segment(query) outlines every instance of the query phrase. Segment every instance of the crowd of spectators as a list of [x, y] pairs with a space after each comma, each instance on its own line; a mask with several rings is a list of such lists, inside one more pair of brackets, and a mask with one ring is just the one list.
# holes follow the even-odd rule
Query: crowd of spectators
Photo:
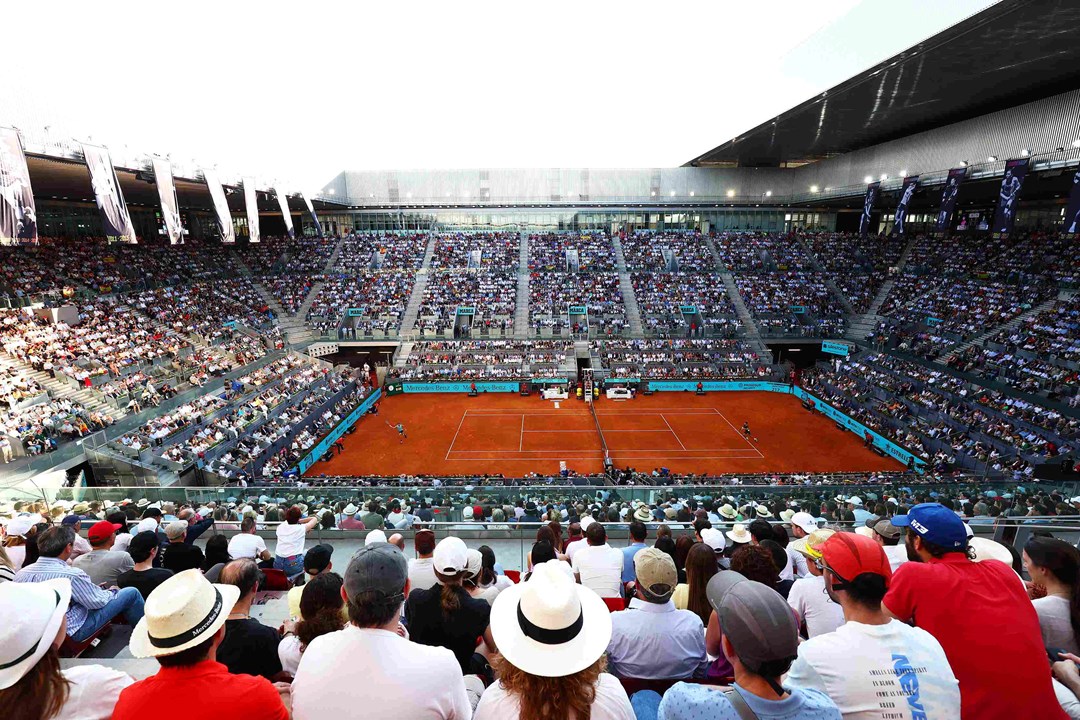
[[[505, 332], [512, 331], [516, 304], [517, 272], [479, 270], [459, 271], [441, 271], [429, 277], [421, 302], [418, 322], [421, 328], [439, 333], [455, 327], [477, 329], [477, 321], [484, 327], [497, 326]], [[464, 325], [457, 325], [458, 309], [464, 307], [473, 308], [476, 312], [466, 320]]]
[[520, 250], [520, 233], [516, 232], [469, 232], [441, 233], [433, 235], [435, 244], [431, 265], [431, 269], [450, 269], [454, 268], [500, 270], [512, 269], [518, 267]]
[[537, 234], [531, 234], [528, 239], [529, 245], [528, 269], [530, 273], [595, 272], [614, 272], [616, 268], [615, 252], [610, 237], [604, 231], [583, 231]]
[[463, 341], [422, 341], [414, 344], [408, 359], [406, 368], [394, 375], [403, 380], [443, 379], [528, 378], [553, 371], [566, 361], [570, 347], [566, 342], [553, 340], [525, 342], [511, 340]]
[[417, 270], [422, 266], [429, 236], [423, 233], [358, 233], [344, 236], [341, 242], [341, 250], [334, 267], [338, 272], [358, 272], [372, 269]]
[[627, 269], [633, 271], [655, 272], [659, 271], [710, 272], [716, 269], [715, 262], [702, 233], [696, 230], [677, 231], [669, 230], [639, 230], [620, 238]]
[[625, 339], [603, 340], [592, 344], [604, 367], [616, 377], [637, 377], [657, 379], [699, 378], [722, 379], [755, 378], [767, 376], [771, 370], [749, 346], [735, 339]]
[[[680, 271], [669, 273], [650, 273], [636, 272], [631, 274], [631, 282], [646, 331], [655, 334], [671, 336], [697, 336], [707, 334], [715, 336], [734, 336], [741, 326], [734, 305], [728, 295], [721, 276], [714, 273], [697, 273]], [[684, 306], [692, 306], [696, 313], [683, 315]]]
[[851, 233], [815, 233], [802, 236], [824, 273], [832, 280], [858, 313], [866, 313], [888, 276], [889, 269], [898, 265], [906, 240], [895, 235], [883, 236], [874, 236]]
[[364, 271], [351, 275], [342, 275], [326, 279], [322, 287], [312, 302], [307, 314], [307, 321], [316, 331], [337, 333], [342, 320], [351, 308], [360, 310], [361, 314], [353, 318], [349, 327], [353, 333], [379, 328], [388, 333], [398, 330], [411, 295], [415, 278], [414, 273], [401, 271]]
[[[551, 328], [557, 332], [566, 329], [577, 335], [586, 331], [586, 324], [594, 332], [609, 335], [621, 333], [626, 324], [626, 314], [618, 274], [611, 272], [571, 273], [538, 271], [530, 273], [529, 290], [530, 325], [538, 335], [543, 328]], [[570, 315], [571, 306], [587, 307], [587, 320], [579, 315]]]

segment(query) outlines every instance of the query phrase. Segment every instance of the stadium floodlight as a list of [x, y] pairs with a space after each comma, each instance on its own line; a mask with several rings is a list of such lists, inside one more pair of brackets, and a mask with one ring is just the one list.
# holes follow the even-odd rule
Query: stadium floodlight
[[1030, 155], [1030, 151], [1026, 148], [1021, 150], [1021, 157], [1027, 157]]
[[733, 189], [729, 189], [726, 194], [726, 196], [730, 198], [735, 196], [735, 192]]
[[1077, 139], [1072, 142], [1072, 146], [1075, 148], [1080, 148], [1080, 139]]
[[819, 189], [817, 185], [812, 185], [810, 188], [810, 192], [813, 193], [817, 193]]
[[968, 165], [968, 161], [964, 160], [963, 160], [959, 163], [961, 167], [967, 167]]
[[694, 197], [695, 195], [695, 191], [690, 191], [689, 194], [690, 197]]
[[334, 188], [330, 188], [329, 190], [329, 194], [332, 195], [334, 195], [336, 191], [335, 190]]
[[902, 169], [899, 173], [901, 177], [906, 177], [908, 172], [906, 169]]
[[409, 200], [410, 199], [412, 198], [412, 194], [411, 192], [407, 192], [406, 196]]
[[677, 194], [676, 193], [673, 189], [671, 192], [670, 190], [670, 196], [673, 197]]
[[989, 155], [991, 156], [988, 156], [987, 161], [992, 163], [997, 161], [997, 157], [993, 155]]
[[873, 177], [869, 175], [868, 175], [864, 177], [864, 181], [865, 183], [869, 183], [873, 182]]
[[766, 197], [770, 197], [772, 196], [772, 192], [771, 190], [767, 190], [765, 194]]
[[887, 180], [888, 179], [888, 175], [887, 174], [883, 174], [880, 176], [880, 180], [883, 181]]

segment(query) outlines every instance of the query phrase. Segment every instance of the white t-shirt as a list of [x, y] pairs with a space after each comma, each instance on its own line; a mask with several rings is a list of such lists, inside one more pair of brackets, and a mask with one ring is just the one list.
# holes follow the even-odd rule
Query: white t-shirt
[[323, 635], [313, 640], [302, 655], [291, 689], [294, 720], [319, 720], [354, 717], [360, 714], [366, 717], [440, 718], [451, 720], [469, 720], [472, 713], [459, 663], [453, 653], [445, 648], [415, 644], [389, 631], [377, 629], [361, 629], [351, 624], [343, 630]]
[[408, 574], [411, 590], [422, 589], [429, 589], [437, 584], [433, 566], [433, 558], [416, 558], [408, 560]]
[[1049, 595], [1032, 601], [1038, 617], [1044, 646], [1050, 649], [1061, 649], [1074, 654], [1080, 654], [1076, 636], [1073, 631], [1070, 615], [1070, 603], [1068, 599], [1060, 596]]
[[575, 555], [579, 550], [589, 546], [584, 538], [580, 538], [569, 543], [566, 547], [565, 554], [570, 561], [572, 562]]
[[582, 585], [593, 590], [602, 598], [621, 597], [621, 580], [623, 561], [623, 555], [621, 551], [605, 544], [601, 546], [588, 546], [581, 548], [575, 553], [572, 563], [572, 568], [579, 577]]
[[113, 711], [121, 691], [134, 683], [133, 678], [126, 674], [101, 665], [78, 665], [61, 670], [63, 675], [71, 684], [68, 698], [60, 713], [56, 716], [57, 720], [107, 720], [112, 717]]
[[[229, 540], [228, 549], [229, 554], [232, 559], [253, 558], [258, 558], [267, 549], [263, 538], [255, 534], [247, 533], [239, 533]], [[279, 549], [281, 545], [280, 535], [279, 537]]]
[[812, 638], [823, 634], [832, 632], [845, 623], [842, 608], [827, 596], [823, 576], [810, 576], [795, 581], [789, 592], [788, 602], [791, 607], [796, 610], [807, 628], [808, 636]]
[[905, 544], [899, 544], [894, 546], [883, 546], [886, 556], [890, 563], [891, 570], [895, 573], [899, 566], [905, 562], [909, 561]]
[[282, 523], [276, 527], [277, 544], [275, 554], [281, 557], [291, 557], [303, 554], [306, 535], [306, 526], [301, 524], [292, 524]]
[[940, 643], [925, 630], [893, 620], [884, 625], [868, 625], [850, 621], [834, 632], [820, 635], [800, 644], [797, 657], [788, 674], [786, 684], [797, 687], [818, 689], [826, 694], [837, 704], [845, 720], [880, 720], [885, 717], [903, 720], [955, 720], [960, 718], [960, 695], [959, 686]]
[[295, 675], [301, 658], [300, 641], [296, 635], [288, 635], [279, 642], [278, 649], [279, 658], [283, 671]]
[[780, 573], [780, 580], [803, 578], [809, 575], [805, 555], [789, 547], [785, 549], [789, 558], [786, 566]]
[[125, 532], [126, 533], [118, 533], [115, 538], [114, 543], [111, 549], [118, 552], [127, 552], [131, 540], [133, 536], [129, 533]]
[[[635, 720], [635, 715], [626, 693], [618, 679], [608, 673], [601, 673], [598, 679], [595, 699], [591, 708], [591, 720]], [[517, 696], [508, 694], [501, 684], [497, 682], [489, 686], [481, 698], [472, 720], [512, 720], [519, 718], [520, 708]]]

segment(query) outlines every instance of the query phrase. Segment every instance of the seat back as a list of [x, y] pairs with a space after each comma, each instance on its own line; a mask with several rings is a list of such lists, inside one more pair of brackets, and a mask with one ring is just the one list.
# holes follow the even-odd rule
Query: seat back
[[610, 612], [617, 612], [625, 609], [625, 602], [622, 598], [614, 597], [606, 597], [602, 599]]

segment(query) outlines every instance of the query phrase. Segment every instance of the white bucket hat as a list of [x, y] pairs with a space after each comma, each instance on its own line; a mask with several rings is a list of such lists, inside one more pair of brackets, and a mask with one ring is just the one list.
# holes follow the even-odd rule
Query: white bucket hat
[[726, 537], [734, 543], [741, 544], [751, 543], [752, 536], [744, 524], [735, 524], [732, 530], [726, 532]]
[[385, 532], [379, 529], [373, 529], [365, 536], [365, 546], [371, 545], [374, 543], [385, 543], [388, 541]]
[[239, 588], [233, 585], [211, 584], [198, 569], [191, 569], [177, 574], [167, 579], [152, 592], [145, 602], [145, 615], [133, 629], [129, 644], [130, 651], [137, 659], [175, 654], [199, 645], [219, 630], [225, 623], [240, 594]]
[[356, 505], [350, 502], [343, 510], [343, 514], [348, 515], [354, 515], [359, 511]]
[[566, 565], [556, 559], [535, 566], [528, 581], [517, 584], [500, 592], [491, 608], [490, 625], [494, 640], [504, 658], [514, 666], [530, 674], [542, 677], [564, 677], [581, 671], [593, 664], [605, 652], [612, 633], [611, 615], [603, 600], [589, 588], [576, 584], [558, 565]]
[[51, 646], [59, 631], [69, 605], [71, 593], [70, 580], [61, 578], [32, 583], [0, 582], [0, 607], [4, 608], [5, 620], [0, 625], [0, 690], [10, 688], [25, 676], [41, 659]]

